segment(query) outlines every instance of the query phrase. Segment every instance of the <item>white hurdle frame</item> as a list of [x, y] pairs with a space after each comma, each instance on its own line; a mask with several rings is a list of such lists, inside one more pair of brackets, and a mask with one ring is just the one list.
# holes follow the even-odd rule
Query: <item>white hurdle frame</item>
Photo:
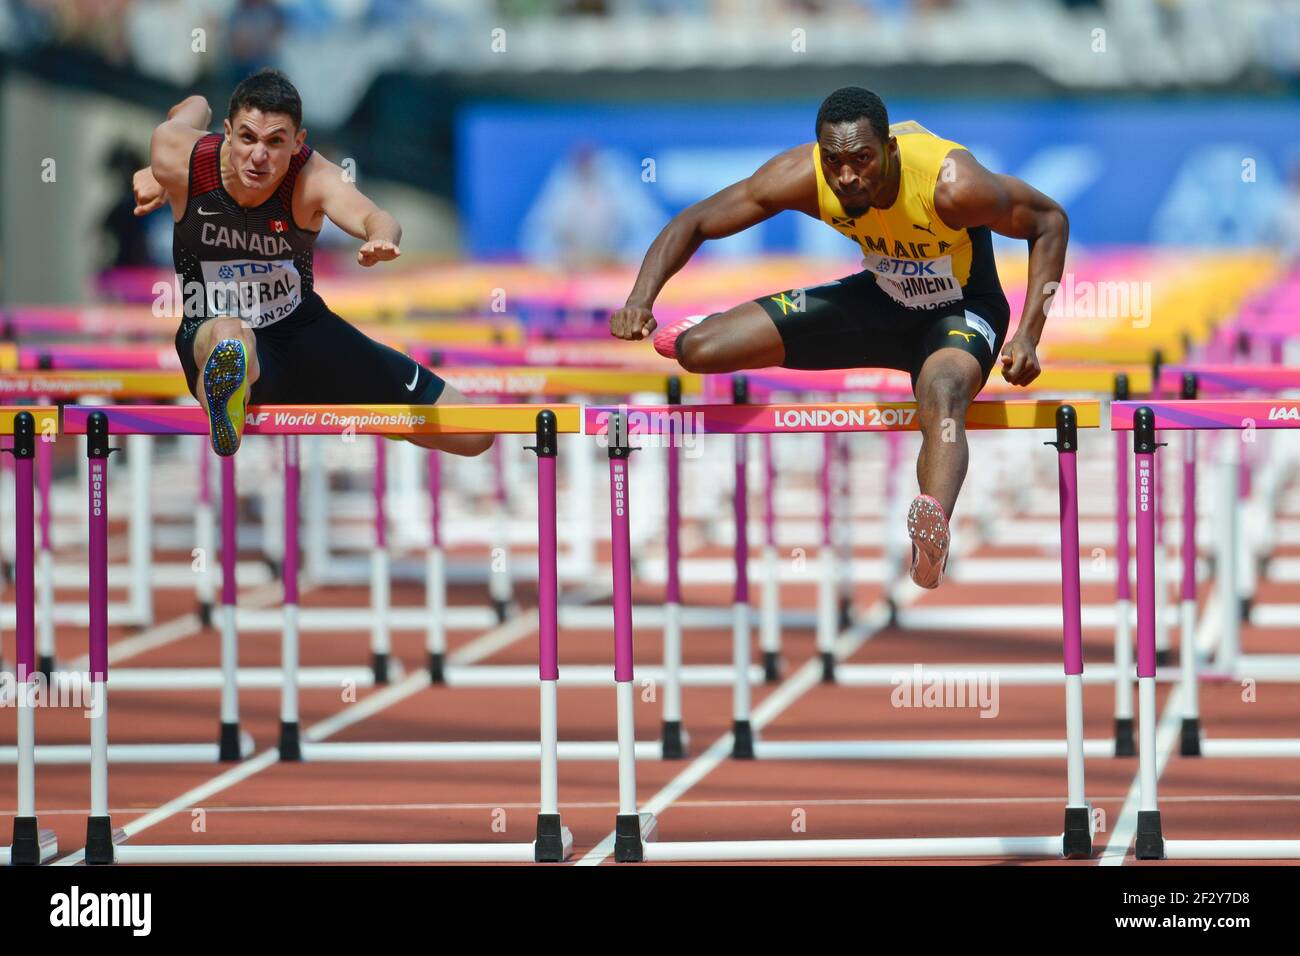
[[[630, 455], [629, 416], [635, 412], [642, 421], [653, 420], [654, 409], [592, 408], [585, 411], [587, 433], [604, 435], [609, 453], [615, 620], [615, 672], [619, 758], [619, 806], [615, 824], [615, 860], [621, 862], [708, 860], [980, 857], [994, 856], [1076, 858], [1092, 855], [1092, 811], [1085, 798], [1082, 696], [1082, 657], [1076, 461], [1078, 416], [1074, 406], [1056, 402], [1056, 442], [1061, 490], [1062, 577], [1065, 663], [1066, 740], [1047, 756], [1067, 755], [1067, 795], [1064, 832], [1057, 836], [871, 840], [658, 842], [655, 816], [637, 810], [635, 775], [636, 744], [633, 726], [633, 626], [630, 603], [631, 563], [628, 529], [630, 502], [628, 459]], [[745, 693], [736, 696], [733, 756], [742, 758], [803, 759], [850, 756], [854, 759], [897, 758], [902, 748], [885, 754], [887, 741], [852, 742], [842, 750], [833, 742], [765, 744], [752, 738]], [[738, 434], [783, 430], [760, 422], [759, 416], [771, 409], [792, 411], [861, 408], [869, 406], [759, 406], [753, 418], [734, 414], [735, 406], [697, 406], [709, 432]], [[896, 411], [891, 426], [882, 413], [873, 425], [801, 425], [799, 431], [878, 431], [907, 426]], [[962, 757], [1005, 756], [1009, 753], [980, 752], [979, 742], [963, 741]], [[1012, 403], [974, 403], [968, 425], [988, 424], [976, 406], [1005, 406]], [[744, 487], [738, 482], [736, 511], [738, 520], [744, 520]], [[874, 409], [916, 409], [913, 402], [869, 407]], [[892, 742], [912, 747], [925, 742]]]
[[[108, 811], [107, 650], [106, 594], [107, 590], [107, 504], [104, 478], [111, 425], [118, 408], [76, 408], [89, 437], [91, 540], [90, 567], [91, 658], [98, 704], [91, 722], [91, 809], [87, 824], [86, 859], [87, 864], [137, 863], [394, 862], [562, 862], [572, 853], [572, 834], [561, 823], [558, 806], [556, 686], [558, 679], [556, 653], [558, 589], [556, 563], [555, 462], [559, 425], [555, 410], [539, 408], [535, 417], [539, 483], [539, 595], [541, 738], [532, 755], [540, 761], [541, 795], [536, 840], [525, 843], [489, 844], [294, 844], [150, 845], [126, 843], [124, 833], [114, 830]], [[293, 625], [297, 583], [298, 453], [296, 442], [286, 448], [286, 483], [292, 478], [291, 493], [285, 504], [286, 537], [285, 568], [292, 571], [292, 589], [287, 586], [283, 662], [291, 675], [296, 659], [296, 629]], [[428, 432], [443, 430], [459, 434], [521, 431], [502, 417], [502, 428], [483, 428], [485, 406], [429, 408], [411, 408], [434, 419]], [[223, 636], [234, 634], [234, 582], [229, 575], [223, 583]], [[174, 431], [204, 423], [151, 424], [146, 413], [143, 426], [126, 414], [121, 415], [122, 429], [156, 428]], [[285, 682], [281, 716], [296, 719], [296, 685]], [[223, 743], [233, 714], [227, 706], [234, 684], [229, 678], [223, 689]], [[223, 459], [223, 492], [234, 491], [233, 460]], [[234, 514], [223, 514], [222, 543], [233, 545]], [[330, 745], [303, 741], [301, 759], [322, 759], [310, 750]], [[350, 754], [339, 759], [375, 759]], [[519, 406], [503, 406], [504, 410], [517, 414]], [[279, 429], [279, 434], [294, 436], [293, 429]]]

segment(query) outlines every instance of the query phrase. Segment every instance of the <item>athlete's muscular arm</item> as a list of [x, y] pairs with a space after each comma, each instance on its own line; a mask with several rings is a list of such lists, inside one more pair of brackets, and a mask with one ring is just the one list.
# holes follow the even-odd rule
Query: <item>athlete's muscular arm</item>
[[150, 143], [150, 165], [136, 173], [133, 182], [137, 205], [135, 211], [136, 215], [144, 215], [161, 206], [164, 201], [170, 201], [177, 219], [183, 214], [188, 190], [189, 158], [196, 140], [206, 133], [212, 114], [206, 99], [201, 96], [191, 96], [171, 109], [166, 120], [155, 129]]
[[654, 301], [670, 277], [683, 267], [704, 241], [731, 236], [786, 210], [798, 210], [816, 218], [818, 214], [816, 181], [811, 158], [812, 144], [805, 144], [782, 153], [767, 162], [752, 175], [687, 208], [672, 219], [653, 242], [644, 259], [637, 279], [624, 307], [610, 315], [610, 329], [613, 336], [633, 340], [649, 337], [657, 327], [652, 312]]
[[1002, 358], [1004, 379], [1015, 385], [1028, 385], [1041, 372], [1036, 352], [1054, 292], [1062, 277], [1068, 234], [1068, 216], [1059, 204], [1015, 177], [994, 174], [980, 165], [968, 151], [953, 151], [949, 156], [954, 174], [947, 178], [941, 176], [935, 192], [935, 206], [940, 218], [952, 228], [987, 226], [1001, 235], [1029, 241], [1028, 284], [1022, 316], [1016, 332], [1003, 347]]
[[314, 152], [300, 173], [294, 213], [296, 220], [318, 230], [325, 216], [353, 237], [364, 240], [357, 257], [360, 265], [368, 267], [380, 261], [394, 260], [400, 255], [401, 227], [395, 218], [359, 191], [342, 169], [319, 154]]

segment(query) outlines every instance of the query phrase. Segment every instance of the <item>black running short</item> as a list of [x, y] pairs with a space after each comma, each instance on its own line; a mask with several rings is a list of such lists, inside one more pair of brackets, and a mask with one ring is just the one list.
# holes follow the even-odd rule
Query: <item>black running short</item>
[[[371, 339], [327, 308], [313, 291], [289, 317], [255, 331], [260, 376], [253, 384], [249, 404], [383, 404], [432, 405], [440, 398], [446, 383], [434, 373], [400, 352]], [[191, 393], [197, 395], [198, 370], [192, 345], [202, 320], [183, 320], [174, 340]]]
[[1009, 324], [1009, 306], [1001, 291], [961, 300], [930, 310], [906, 309], [885, 293], [871, 273], [863, 272], [824, 284], [800, 290], [789, 290], [755, 300], [773, 320], [784, 342], [786, 368], [811, 370], [857, 368], [890, 368], [909, 372], [914, 388], [922, 366], [930, 355], [942, 348], [959, 348], [978, 359], [985, 382], [1004, 344]]

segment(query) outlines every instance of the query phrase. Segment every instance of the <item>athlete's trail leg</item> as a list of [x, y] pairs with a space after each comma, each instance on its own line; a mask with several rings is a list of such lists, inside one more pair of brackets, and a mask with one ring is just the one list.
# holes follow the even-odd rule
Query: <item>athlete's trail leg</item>
[[957, 348], [942, 348], [930, 355], [923, 366], [916, 385], [918, 413], [923, 440], [917, 463], [917, 475], [921, 493], [936, 498], [950, 519], [967, 470], [969, 455], [965, 424], [967, 408], [981, 387], [982, 371], [975, 357]]
[[747, 302], [720, 314], [715, 314], [683, 333], [676, 342], [679, 362], [685, 370], [695, 373], [721, 373], [782, 365], [785, 355], [784, 344], [774, 322], [757, 303]]
[[[486, 452], [493, 444], [495, 435], [408, 435], [408, 440], [423, 447], [468, 457], [478, 456]], [[469, 404], [465, 396], [447, 383], [438, 399], [436, 405], [448, 405]]]

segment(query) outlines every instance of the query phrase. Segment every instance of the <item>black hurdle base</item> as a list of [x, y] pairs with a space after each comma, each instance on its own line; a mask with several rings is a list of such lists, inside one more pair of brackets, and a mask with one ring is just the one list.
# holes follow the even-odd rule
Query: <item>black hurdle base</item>
[[199, 602], [197, 613], [201, 626], [205, 629], [210, 628], [213, 622], [213, 605], [209, 602]]
[[427, 666], [431, 684], [441, 684], [445, 683], [445, 655], [441, 652], [430, 652]]
[[639, 814], [618, 814], [616, 818], [614, 858], [617, 863], [644, 862], [644, 849], [641, 833], [641, 820]]
[[739, 759], [754, 759], [754, 738], [751, 722], [747, 719], [733, 721], [733, 735], [734, 739], [732, 757]]
[[778, 652], [772, 651], [763, 651], [763, 658], [764, 682], [770, 684], [777, 683], [780, 679], [780, 656]]
[[13, 836], [10, 851], [10, 865], [39, 865], [41, 849], [38, 824], [35, 816], [14, 817]]
[[1178, 659], [1176, 651], [1171, 648], [1158, 650], [1156, 653], [1156, 662], [1157, 666], [1170, 666], [1176, 663]]
[[38, 672], [43, 676], [48, 687], [52, 682], [53, 678], [53, 674], [56, 668], [55, 658], [51, 655], [39, 655], [38, 659], [37, 668]]
[[219, 737], [219, 762], [239, 762], [242, 758], [240, 743], [240, 731], [239, 724], [222, 722], [220, 726]]
[[663, 721], [661, 738], [663, 759], [684, 759], [687, 755], [687, 746], [685, 733], [680, 720]]
[[1062, 851], [1066, 859], [1083, 859], [1092, 857], [1091, 815], [1091, 806], [1083, 807], [1067, 807], [1065, 811]]
[[540, 863], [556, 863], [563, 862], [564, 854], [561, 818], [559, 814], [538, 814], [534, 861]]
[[1193, 717], [1186, 717], [1182, 719], [1180, 738], [1180, 756], [1201, 756], [1201, 734], [1199, 722], [1199, 718]]
[[1160, 811], [1156, 810], [1138, 811], [1137, 831], [1135, 843], [1135, 857], [1140, 860], [1154, 860], [1163, 859], [1165, 855], [1161, 824]]
[[838, 607], [838, 627], [841, 632], [849, 629], [853, 624], [853, 604], [851, 599], [841, 596]]
[[1251, 614], [1253, 606], [1253, 597], [1241, 597], [1239, 600], [1239, 611], [1241, 623], [1249, 623], [1251, 618]]
[[87, 865], [109, 865], [115, 863], [113, 832], [111, 817], [106, 816], [92, 816], [88, 818], [85, 852], [85, 861]]
[[1128, 757], [1136, 755], [1136, 746], [1134, 732], [1134, 718], [1116, 718], [1114, 724], [1114, 744], [1116, 757]]
[[498, 624], [503, 624], [511, 617], [512, 602], [508, 600], [493, 600], [493, 606]]
[[821, 656], [822, 668], [822, 677], [821, 679], [823, 683], [834, 683], [836, 679], [835, 676], [835, 658], [833, 652], [822, 652]]
[[300, 726], [298, 721], [281, 721], [278, 752], [280, 760], [290, 762], [299, 762], [303, 759], [300, 742]]
[[389, 682], [389, 654], [386, 652], [374, 652], [372, 655], [372, 670], [374, 677], [374, 683], [377, 685], [387, 685]]

